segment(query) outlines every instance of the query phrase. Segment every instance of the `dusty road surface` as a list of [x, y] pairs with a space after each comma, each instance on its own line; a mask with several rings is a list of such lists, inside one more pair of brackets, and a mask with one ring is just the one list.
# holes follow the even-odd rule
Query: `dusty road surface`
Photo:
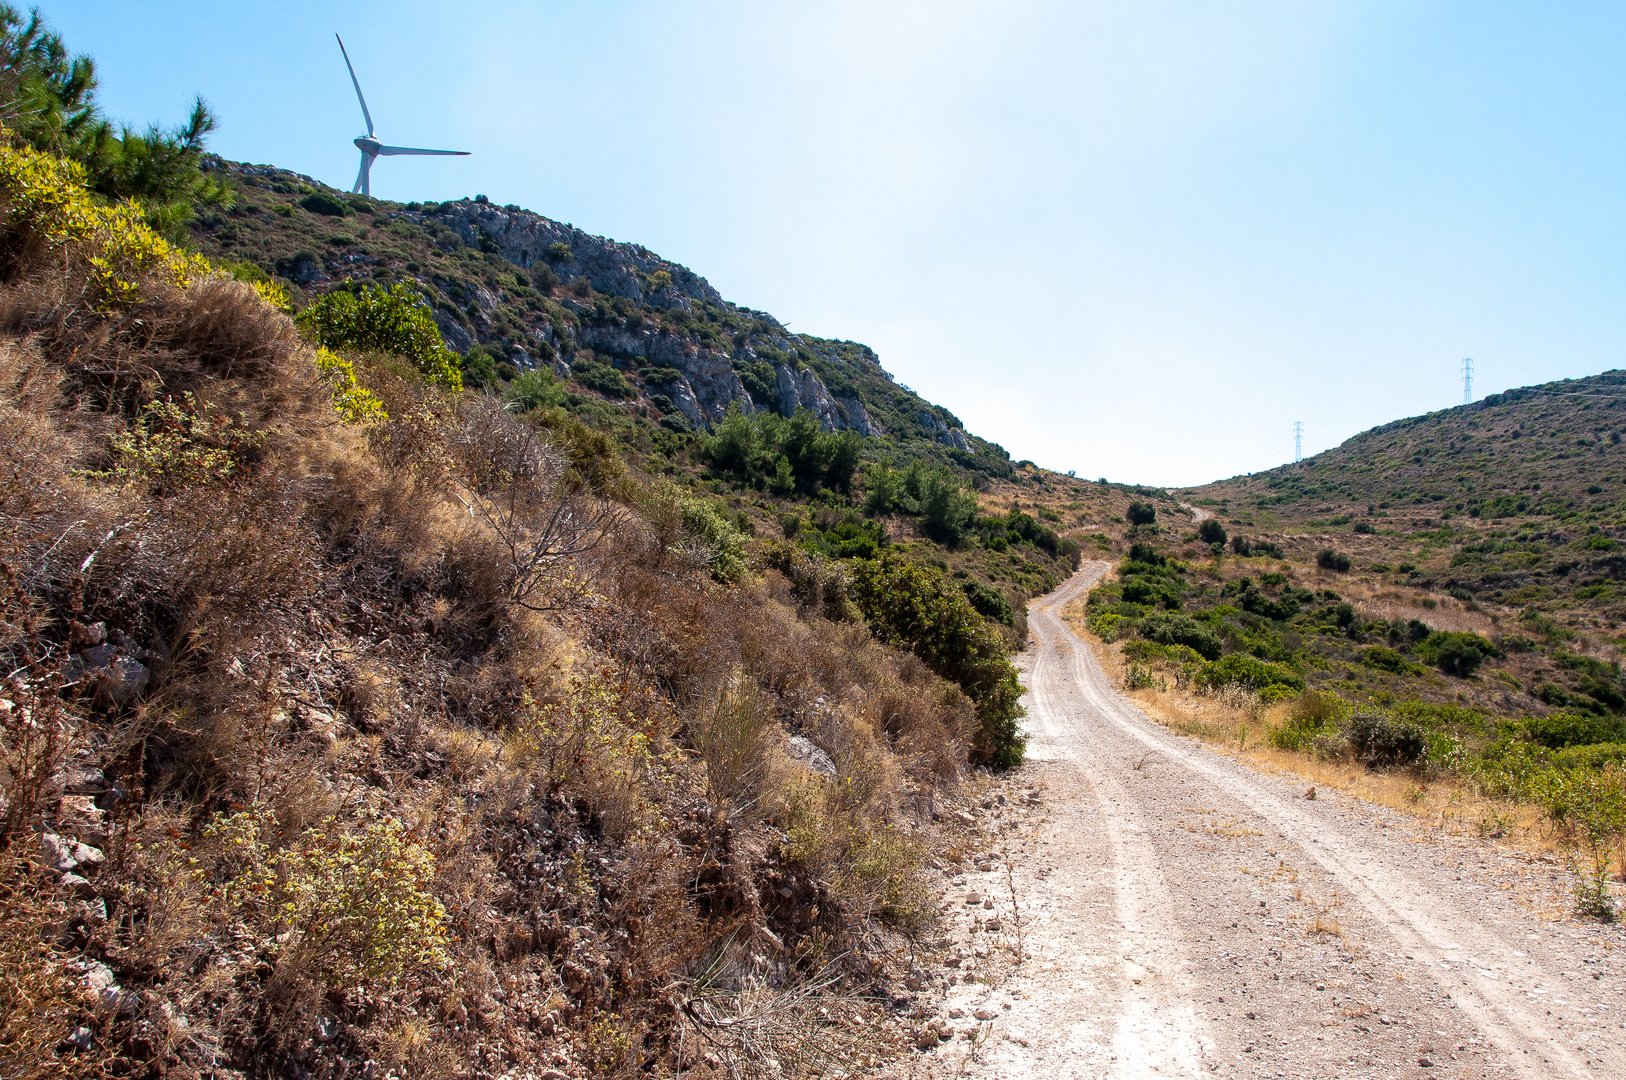
[[[944, 886], [960, 943], [988, 942], [992, 935], [967, 933], [987, 910], [954, 890], [1016, 900], [1024, 961], [1003, 980], [964, 974], [970, 950], [948, 960], [943, 1045], [915, 1059], [925, 1072], [1007, 1078], [1138, 1077], [1626, 1077], [1626, 949], [1621, 930], [1562, 918], [1559, 868], [1520, 860], [1488, 843], [1430, 836], [1412, 819], [1324, 791], [1309, 801], [1302, 785], [1271, 778], [1151, 722], [1120, 695], [1058, 613], [1108, 570], [1095, 562], [1029, 610], [1034, 645], [1025, 655], [1030, 763], [1018, 783], [1042, 788], [1042, 810], [1017, 801], [998, 808], [999, 851]], [[1014, 922], [1003, 898], [1005, 941]]]

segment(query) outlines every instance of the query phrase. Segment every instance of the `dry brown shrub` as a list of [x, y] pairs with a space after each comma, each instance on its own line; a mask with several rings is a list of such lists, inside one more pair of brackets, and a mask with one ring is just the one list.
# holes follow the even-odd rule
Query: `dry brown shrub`
[[0, 851], [17, 838], [27, 838], [54, 797], [61, 792], [58, 774], [66, 759], [70, 743], [70, 719], [59, 697], [60, 679], [44, 671], [27, 656], [21, 673], [9, 676], [0, 685], [4, 698], [0, 706]]
[[55, 945], [58, 930], [72, 920], [72, 912], [53, 876], [10, 854], [0, 854], [0, 972], [0, 1076], [8, 1080], [46, 1080], [98, 1074], [107, 1053], [98, 1045], [88, 1055], [59, 1049], [72, 1028], [90, 1018], [84, 988], [68, 966], [69, 956]]
[[740, 814], [757, 801], [767, 774], [768, 754], [776, 728], [773, 703], [747, 674], [738, 673], [720, 688], [700, 691], [685, 726], [686, 741], [704, 761], [708, 792], [715, 820], [724, 820]]
[[31, 337], [66, 376], [65, 388], [84, 405], [114, 412], [164, 393], [197, 392], [229, 399], [234, 406], [290, 414], [305, 411], [326, 397], [312, 362], [293, 362], [299, 342], [290, 319], [262, 302], [250, 286], [216, 276], [199, 281], [186, 290], [177, 289], [161, 271], [148, 274], [139, 284], [140, 299], [132, 308], [114, 315], [93, 309], [86, 301], [82, 282], [55, 265], [17, 277], [0, 290], [0, 331]]
[[840, 1075], [850, 1069], [858, 1049], [865, 1044], [863, 1014], [857, 999], [842, 992], [842, 971], [834, 964], [786, 985], [773, 986], [752, 971], [746, 948], [729, 943], [698, 973], [689, 995], [680, 1002], [684, 1038], [720, 1059], [727, 1076], [740, 1080], [765, 1080], [790, 1075]]
[[108, 950], [109, 959], [140, 974], [160, 973], [204, 939], [215, 916], [199, 879], [192, 873], [187, 846], [176, 839], [192, 832], [190, 815], [175, 809], [152, 805], [112, 837], [102, 874], [115, 875], [124, 886], [108, 909], [110, 924], [118, 929]]
[[570, 470], [567, 455], [552, 446], [538, 429], [520, 422], [496, 399], [479, 395], [461, 403], [455, 425], [449, 431], [447, 444], [452, 463], [450, 492], [490, 537], [488, 548], [499, 552], [504, 603], [533, 611], [556, 610], [570, 603], [587, 587], [581, 558], [598, 546], [607, 533], [618, 531], [625, 516], [621, 506], [584, 486]]
[[174, 390], [193, 384], [202, 373], [218, 378], [258, 380], [284, 376], [300, 341], [291, 318], [265, 303], [248, 283], [218, 277], [201, 281], [170, 301], [153, 321], [148, 348], [166, 388]]
[[363, 731], [386, 726], [391, 718], [399, 712], [402, 706], [399, 686], [394, 671], [383, 663], [369, 659], [358, 659], [347, 665], [340, 688], [339, 704], [355, 727]]

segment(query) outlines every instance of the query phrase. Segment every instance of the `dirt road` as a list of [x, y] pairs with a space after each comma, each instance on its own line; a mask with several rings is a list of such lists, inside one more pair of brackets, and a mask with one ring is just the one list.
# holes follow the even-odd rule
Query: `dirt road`
[[[1024, 656], [1030, 738], [1026, 783], [1043, 787], [1043, 809], [1000, 808], [1006, 858], [961, 878], [967, 891], [1016, 897], [1026, 958], [1013, 977], [994, 986], [950, 972], [945, 1016], [994, 1016], [930, 1053], [943, 1067], [987, 1077], [1384, 1077], [1407, 1076], [1626, 1077], [1626, 978], [1622, 930], [1562, 918], [1563, 874], [1555, 867], [1520, 860], [1488, 843], [1432, 836], [1413, 819], [1325, 792], [1306, 800], [1303, 786], [1272, 778], [1151, 722], [1115, 690], [1086, 646], [1058, 615], [1108, 569], [1096, 562], [1029, 609], [1033, 645]], [[982, 909], [958, 908], [962, 935]]]

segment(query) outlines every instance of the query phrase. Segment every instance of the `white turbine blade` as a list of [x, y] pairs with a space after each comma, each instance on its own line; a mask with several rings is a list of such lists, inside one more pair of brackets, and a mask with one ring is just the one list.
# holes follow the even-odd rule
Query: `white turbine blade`
[[355, 90], [366, 120], [368, 136], [372, 136], [374, 132], [374, 125], [351, 62], [340, 37], [336, 34], [336, 38], [339, 44], [352, 80]]
[[470, 152], [389, 146], [381, 146], [378, 153], [382, 156], [420, 155], [437, 156], [469, 156]]

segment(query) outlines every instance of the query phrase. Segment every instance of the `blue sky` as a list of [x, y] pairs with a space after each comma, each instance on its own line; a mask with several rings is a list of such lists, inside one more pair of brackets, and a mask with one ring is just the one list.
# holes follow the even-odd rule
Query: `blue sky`
[[1377, 423], [1461, 402], [1460, 359], [1475, 359], [1475, 394], [1626, 365], [1626, 206], [1623, 202], [1626, 4], [1121, 2], [545, 3], [281, 2], [274, 6], [100, 0], [44, 6], [72, 48], [97, 57], [107, 111], [132, 122], [180, 119], [192, 94], [203, 93], [223, 118], [212, 146], [227, 157], [280, 164], [346, 189], [354, 181], [362, 122], [332, 35], [342, 32], [385, 141], [472, 150], [471, 158], [381, 160], [373, 193], [403, 200], [482, 194], [650, 248], [703, 274], [731, 300], [775, 314], [794, 330], [867, 342], [899, 380], [956, 412], [970, 429], [1048, 467], [1132, 482], [1190, 485], [1291, 460], [1293, 420], [1303, 420], [1307, 455]]

